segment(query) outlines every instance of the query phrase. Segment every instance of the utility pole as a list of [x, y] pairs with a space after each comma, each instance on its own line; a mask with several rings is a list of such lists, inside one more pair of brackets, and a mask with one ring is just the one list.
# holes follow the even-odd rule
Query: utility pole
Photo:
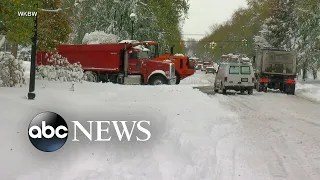
[[[31, 57], [30, 74], [29, 86], [28, 99], [30, 100], [34, 100], [36, 96], [35, 91], [35, 84], [36, 66], [36, 58], [37, 40], [37, 16], [35, 16], [34, 23], [34, 31], [35, 29], [34, 36], [32, 38], [32, 42]], [[38, 2], [36, 5], [37, 9], [38, 7]]]

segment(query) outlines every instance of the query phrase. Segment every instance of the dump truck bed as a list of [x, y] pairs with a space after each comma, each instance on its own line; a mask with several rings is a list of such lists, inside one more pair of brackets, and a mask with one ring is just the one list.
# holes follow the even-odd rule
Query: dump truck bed
[[289, 75], [296, 75], [296, 56], [297, 56], [295, 52], [282, 51], [268, 50], [262, 50], [258, 52], [256, 60], [256, 71], [262, 74]]

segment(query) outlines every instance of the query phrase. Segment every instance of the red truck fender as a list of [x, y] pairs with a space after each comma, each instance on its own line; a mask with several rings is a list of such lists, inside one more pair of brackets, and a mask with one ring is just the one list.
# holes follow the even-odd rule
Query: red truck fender
[[162, 74], [167, 80], [167, 77], [166, 73], [162, 70], [156, 70], [152, 72], [148, 77], [148, 82], [149, 80], [152, 75], [158, 74]]

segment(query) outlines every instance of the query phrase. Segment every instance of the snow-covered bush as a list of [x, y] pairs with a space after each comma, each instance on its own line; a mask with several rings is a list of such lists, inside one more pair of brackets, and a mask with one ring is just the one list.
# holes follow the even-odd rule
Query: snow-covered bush
[[83, 70], [80, 63], [76, 63], [72, 64], [64, 57], [59, 54], [53, 54], [48, 60], [48, 62], [53, 65], [42, 65], [38, 66], [37, 71], [36, 78], [40, 80], [44, 80], [55, 81], [59, 80], [65, 82], [69, 81], [78, 82], [82, 82], [82, 81], [84, 74]]
[[25, 61], [31, 61], [31, 46], [23, 47], [24, 46], [19, 46], [18, 48], [17, 59]]
[[102, 31], [93, 31], [95, 32], [87, 33], [86, 33], [82, 41], [83, 44], [104, 44], [113, 43], [117, 43], [119, 38], [116, 35], [112, 34], [108, 34]]
[[23, 61], [15, 59], [15, 57], [9, 53], [0, 52], [0, 86], [11, 87], [13, 87], [20, 84], [25, 84], [24, 72]]

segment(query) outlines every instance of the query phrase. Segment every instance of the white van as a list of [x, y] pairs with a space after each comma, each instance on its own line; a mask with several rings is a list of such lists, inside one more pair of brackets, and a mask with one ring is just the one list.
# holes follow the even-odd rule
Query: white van
[[218, 71], [216, 75], [214, 86], [214, 91], [218, 93], [220, 89], [224, 95], [225, 93], [226, 95], [227, 90], [232, 90], [239, 91], [243, 94], [246, 90], [249, 94], [253, 94], [254, 84], [255, 79], [254, 76], [253, 68], [251, 63], [224, 63], [219, 65]]

